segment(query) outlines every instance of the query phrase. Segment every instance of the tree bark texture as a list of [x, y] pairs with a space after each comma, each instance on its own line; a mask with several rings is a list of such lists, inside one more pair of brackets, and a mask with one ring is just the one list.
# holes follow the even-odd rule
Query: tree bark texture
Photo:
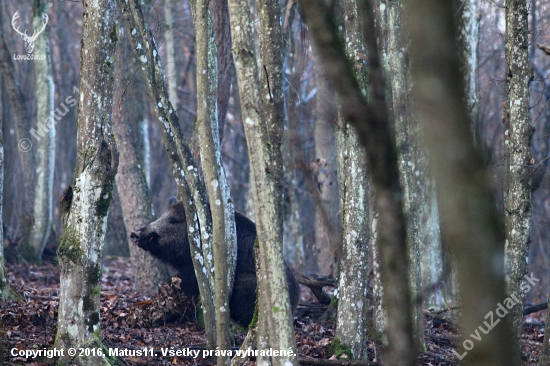
[[[262, 104], [261, 92], [265, 86], [261, 88], [258, 79], [257, 59], [254, 53], [253, 36], [249, 2], [245, 0], [229, 0], [229, 7], [233, 45], [233, 54], [237, 73], [243, 120], [251, 164], [251, 184], [253, 192], [259, 249], [260, 271], [258, 275], [260, 296], [264, 295], [264, 305], [259, 310], [259, 322], [267, 318], [269, 335], [269, 348], [291, 350], [296, 354], [296, 346], [292, 321], [292, 315], [284, 270], [284, 262], [282, 254], [282, 241], [283, 237], [281, 208], [282, 194], [282, 170], [280, 148], [282, 125], [276, 116], [268, 116], [267, 123]], [[284, 356], [271, 359], [274, 365], [298, 364], [296, 356]], [[263, 39], [280, 37], [280, 33], [262, 34]], [[275, 4], [270, 4], [269, 12], [280, 12]], [[271, 19], [280, 17], [279, 13], [263, 14]], [[272, 88], [273, 100], [282, 100], [282, 95], [276, 96]], [[271, 51], [281, 57], [281, 48]], [[276, 67], [272, 73], [281, 72]], [[262, 78], [262, 84], [267, 83], [267, 79]], [[271, 109], [265, 111], [268, 115]]]
[[[37, 141], [37, 151], [35, 191], [33, 207], [33, 215], [34, 219], [29, 236], [28, 243], [29, 248], [32, 252], [32, 257], [36, 262], [41, 260], [43, 250], [48, 240], [51, 231], [52, 221], [52, 209], [53, 179], [55, 164], [56, 119], [54, 113], [54, 102], [55, 88], [52, 77], [51, 53], [48, 37], [49, 32], [46, 26], [43, 34], [37, 38], [34, 49], [37, 55], [45, 55], [45, 60], [34, 60], [36, 83], [37, 115], [37, 121], [43, 123], [47, 128], [43, 136]], [[33, 27], [36, 31], [42, 27], [47, 16], [49, 1], [41, 0], [35, 0], [33, 11]]]
[[[3, 215], [3, 203], [4, 181], [4, 158], [3, 125], [3, 121], [0, 116], [0, 238], [3, 238], [3, 225], [4, 223], [2, 213]], [[10, 293], [10, 290], [8, 280], [7, 273], [5, 269], [4, 250], [4, 240], [0, 240], [0, 302], [1, 302], [7, 299]]]
[[[15, 128], [15, 135], [19, 143], [23, 140], [25, 145], [31, 142], [23, 139], [29, 139], [29, 133], [30, 125], [34, 119], [29, 98], [24, 94], [18, 77], [16, 71], [14, 61], [6, 42], [3, 31], [4, 28], [2, 7], [0, 5], [0, 71], [2, 74], [6, 92], [11, 103]], [[18, 156], [23, 172], [24, 180], [22, 200], [20, 204], [22, 207], [22, 230], [24, 234], [23, 239], [24, 246], [23, 254], [27, 259], [33, 261], [34, 255], [32, 248], [27, 250], [28, 238], [34, 217], [32, 212], [33, 208], [35, 189], [34, 185], [35, 177], [36, 158], [34, 150], [31, 145], [30, 149], [25, 149], [18, 151]]]
[[198, 282], [205, 322], [205, 326], [208, 348], [215, 348], [216, 340], [215, 331], [214, 280], [214, 270], [212, 242], [212, 221], [204, 184], [200, 179], [198, 169], [189, 146], [183, 136], [178, 118], [170, 102], [159, 53], [148, 24], [145, 19], [139, 0], [119, 0], [118, 4], [124, 16], [126, 28], [129, 29], [130, 42], [144, 79], [147, 92], [159, 124], [165, 146], [172, 166], [172, 170], [178, 187], [178, 196], [183, 201], [187, 222], [191, 253]]
[[415, 179], [413, 168], [414, 164], [413, 160], [411, 135], [409, 126], [413, 123], [410, 105], [411, 101], [408, 97], [410, 88], [408, 62], [409, 55], [408, 48], [409, 41], [403, 33], [402, 21], [403, 5], [401, 0], [389, 0], [386, 2], [387, 10], [388, 59], [389, 61], [388, 80], [391, 85], [393, 112], [400, 179], [403, 190], [403, 208], [407, 223], [407, 236], [408, 250], [411, 266], [409, 285], [411, 289], [412, 297], [411, 307], [416, 339], [420, 349], [424, 349], [424, 334], [423, 329], [424, 319], [422, 311], [421, 245], [418, 208], [419, 201], [416, 194]]
[[[330, 82], [315, 47], [312, 48], [315, 71], [315, 86], [317, 90], [315, 108], [315, 123], [314, 132], [316, 161], [315, 172], [316, 183], [319, 191], [320, 205], [316, 206], [315, 219], [315, 251], [317, 255], [317, 262], [319, 273], [326, 276], [336, 277], [338, 272], [338, 262], [341, 249], [337, 247], [340, 242], [335, 229], [339, 227], [338, 218], [338, 206], [339, 197], [337, 175], [335, 133], [336, 119], [334, 95]], [[327, 218], [333, 225], [326, 225]]]
[[[344, 111], [340, 111], [339, 128], [343, 135], [343, 146], [338, 146], [345, 151], [339, 155], [345, 160], [338, 165], [344, 170], [339, 171], [340, 185], [344, 187], [344, 197], [341, 205], [342, 235], [342, 255], [340, 259], [338, 294], [338, 307], [336, 337], [351, 348], [352, 358], [357, 359], [365, 359], [367, 355], [366, 341], [367, 331], [367, 301], [366, 296], [367, 290], [369, 242], [369, 204], [370, 184], [365, 151], [357, 132], [346, 120]], [[357, 3], [353, 0], [342, 1], [344, 31], [346, 42], [346, 52], [349, 62], [354, 66], [355, 74], [363, 97], [367, 96], [370, 88], [368, 70], [365, 62], [363, 38], [361, 32], [361, 25], [359, 21]]]
[[[217, 51], [212, 24], [212, 19], [209, 1], [197, 0], [194, 6], [194, 18], [196, 37], [197, 89], [197, 128], [200, 145], [201, 165], [205, 181], [212, 214], [213, 230], [213, 247], [215, 271], [215, 293], [217, 345], [220, 349], [231, 349], [231, 338], [229, 308], [229, 300], [235, 276], [237, 253], [236, 234], [233, 203], [221, 159], [220, 142], [218, 122], [217, 98], [218, 94]], [[219, 366], [230, 363], [230, 357], [219, 356], [217, 361]]]
[[360, 2], [358, 6], [364, 25], [363, 29], [367, 50], [372, 92], [372, 106], [366, 101], [349, 65], [342, 44], [337, 37], [336, 23], [324, 4], [317, 0], [300, 0], [300, 4], [306, 17], [310, 34], [317, 46], [340, 101], [345, 119], [356, 128], [359, 137], [367, 152], [367, 158], [375, 191], [375, 204], [380, 216], [378, 225], [379, 245], [386, 301], [388, 313], [387, 331], [389, 347], [387, 357], [387, 365], [414, 365], [416, 360], [410, 311], [410, 292], [408, 286], [408, 265], [405, 220], [402, 209], [402, 193], [399, 181], [397, 155], [388, 119], [385, 101], [385, 88], [377, 53], [372, 9], [361, 9], [368, 5]]
[[[107, 218], [118, 162], [118, 153], [111, 127], [112, 95], [114, 84], [114, 51], [116, 40], [116, 33], [114, 22], [113, 2], [109, 1], [85, 0], [84, 5], [83, 30], [81, 56], [81, 79], [79, 101], [77, 147], [77, 161], [74, 180], [74, 194], [58, 252], [60, 267], [59, 313], [56, 340], [56, 348], [80, 348], [101, 346], [100, 317], [100, 289], [102, 273], [103, 244]], [[67, 355], [59, 361], [68, 364], [91, 365], [109, 364], [107, 359], [102, 357], [71, 357]]]
[[232, 42], [231, 38], [229, 14], [227, 0], [214, 0], [210, 2], [211, 7], [213, 26], [217, 48], [217, 80], [218, 82], [217, 93], [219, 139], [221, 144], [223, 137], [224, 128], [227, 114], [231, 89], [231, 72], [233, 64], [231, 49]]
[[461, 0], [457, 2], [459, 7], [458, 18], [458, 33], [462, 71], [464, 78], [464, 86], [468, 109], [472, 120], [472, 131], [476, 139], [476, 143], [480, 141], [477, 134], [477, 112], [478, 102], [476, 86], [477, 76], [477, 55], [479, 36], [479, 29], [478, 0]]
[[174, 26], [172, 6], [172, 0], [165, 0], [164, 8], [164, 12], [166, 23], [166, 28], [164, 33], [166, 54], [166, 78], [168, 86], [169, 99], [175, 111], [177, 112], [179, 103], [177, 88], [178, 75], [175, 56], [174, 31]]
[[[533, 131], [531, 125], [529, 99], [530, 94], [529, 85], [533, 76], [528, 57], [528, 16], [526, 0], [507, 0], [506, 5], [506, 25], [505, 48], [507, 107], [507, 127], [504, 138], [505, 144], [509, 150], [509, 170], [507, 174], [507, 191], [505, 195], [505, 230], [506, 234], [505, 249], [505, 261], [508, 290], [508, 294], [517, 296], [520, 300], [513, 308], [510, 315], [515, 333], [517, 345], [514, 350], [518, 350], [522, 332], [523, 318], [522, 314], [524, 302], [525, 289], [522, 285], [526, 269], [532, 217], [531, 177], [532, 165], [532, 143], [531, 139]], [[520, 364], [520, 353], [516, 352], [513, 363]]]
[[[116, 184], [120, 198], [126, 232], [129, 233], [152, 222], [154, 218], [150, 193], [145, 174], [145, 166], [139, 156], [142, 145], [137, 143], [136, 138], [140, 136], [140, 125], [145, 116], [138, 114], [139, 107], [129, 103], [138, 103], [143, 100], [144, 93], [136, 88], [129, 86], [135, 66], [135, 62], [131, 62], [134, 58], [126, 35], [127, 31], [120, 20], [117, 25], [117, 39], [115, 74], [115, 86], [113, 104], [113, 128], [118, 145], [120, 157], [118, 173], [116, 177]], [[136, 289], [142, 295], [151, 296], [157, 293], [159, 284], [169, 281], [170, 277], [166, 265], [139, 248], [127, 238]]]
[[469, 349], [471, 341], [474, 345], [468, 350], [460, 350], [460, 356], [466, 365], [510, 365], [518, 345], [513, 341], [509, 318], [503, 318], [493, 330], [483, 335], [480, 343], [471, 339], [468, 335], [480, 333], [478, 327], [489, 328], [484, 323], [489, 312], [494, 312], [500, 302], [505, 300], [503, 247], [503, 230], [496, 211], [492, 181], [480, 153], [475, 148], [470, 128], [471, 122], [462, 85], [463, 77], [460, 72], [460, 61], [456, 38], [457, 23], [452, 2], [443, 2], [435, 0], [411, 0], [406, 3], [405, 11], [409, 16], [409, 27], [412, 43], [411, 47], [413, 84], [413, 95], [430, 154], [429, 159], [436, 181], [441, 212], [446, 219], [441, 225], [445, 240], [455, 257], [457, 265], [462, 315], [461, 332], [468, 339], [463, 342]]

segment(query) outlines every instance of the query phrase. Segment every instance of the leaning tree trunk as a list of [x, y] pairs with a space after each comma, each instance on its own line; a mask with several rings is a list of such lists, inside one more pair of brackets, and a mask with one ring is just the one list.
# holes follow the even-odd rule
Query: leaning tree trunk
[[[456, 259], [460, 289], [460, 300], [462, 315], [462, 333], [466, 338], [458, 356], [468, 365], [511, 365], [518, 344], [513, 341], [509, 318], [498, 319], [495, 315], [496, 329], [491, 330], [495, 323], [490, 324], [487, 314], [494, 314], [499, 303], [505, 301], [504, 266], [502, 245], [504, 241], [503, 232], [496, 210], [492, 180], [480, 154], [475, 148], [470, 128], [470, 117], [467, 108], [460, 70], [460, 61], [456, 38], [456, 21], [453, 3], [436, 0], [414, 0], [407, 3], [406, 12], [409, 16], [409, 29], [411, 34], [413, 95], [430, 154], [431, 171], [435, 175], [441, 211], [446, 220], [442, 224], [443, 234]], [[482, 336], [482, 342], [474, 340], [478, 333]]]
[[[297, 364], [296, 348], [289, 297], [285, 275], [285, 268], [282, 252], [282, 240], [283, 236], [281, 202], [282, 198], [282, 165], [280, 148], [282, 129], [282, 124], [278, 124], [276, 115], [265, 117], [262, 106], [261, 89], [258, 80], [257, 60], [254, 54], [253, 36], [249, 2], [245, 0], [229, 0], [229, 8], [233, 45], [232, 49], [236, 67], [246, 137], [251, 164], [251, 178], [259, 245], [260, 274], [258, 272], [260, 296], [265, 295], [260, 304], [266, 305], [259, 308], [259, 320], [266, 319], [269, 326], [268, 330], [269, 348], [292, 351], [294, 356], [287, 355], [271, 358], [275, 365]], [[274, 24], [272, 20], [280, 18], [277, 3], [265, 3], [269, 8], [264, 10], [273, 14], [266, 14], [272, 27], [281, 23]], [[262, 74], [262, 83], [267, 83], [267, 77], [273, 78], [274, 74], [282, 71], [276, 67]], [[269, 33], [261, 36], [272, 45], [280, 40], [271, 39]], [[282, 95], [276, 95], [272, 88], [271, 93], [274, 101], [282, 100]], [[282, 57], [280, 47], [271, 51], [279, 58]], [[267, 69], [267, 62], [281, 62], [263, 58]], [[275, 31], [271, 37], [280, 37], [280, 32]], [[282, 88], [276, 92], [282, 93]]]
[[408, 49], [408, 40], [403, 32], [402, 21], [402, 11], [403, 5], [401, 0], [390, 0], [386, 2], [387, 8], [387, 30], [389, 70], [387, 71], [388, 79], [391, 84], [392, 108], [395, 125], [395, 130], [400, 178], [403, 189], [403, 208], [407, 221], [407, 239], [411, 268], [410, 278], [409, 282], [412, 294], [412, 302], [411, 307], [416, 338], [420, 349], [425, 349], [424, 342], [422, 304], [422, 282], [420, 265], [421, 261], [421, 246], [418, 207], [419, 201], [416, 194], [416, 179], [413, 172], [413, 159], [410, 127], [413, 122], [410, 105], [412, 101], [408, 98], [410, 85], [408, 63], [409, 54]]
[[408, 287], [408, 265], [405, 220], [402, 209], [402, 191], [400, 185], [396, 153], [385, 102], [385, 88], [377, 52], [372, 9], [366, 2], [358, 2], [363, 25], [364, 40], [366, 44], [372, 91], [372, 104], [368, 103], [354, 77], [341, 42], [337, 36], [336, 24], [332, 15], [321, 0], [301, 0], [300, 3], [307, 19], [310, 34], [317, 46], [341, 103], [341, 109], [345, 119], [356, 128], [359, 137], [367, 152], [367, 158], [375, 191], [375, 205], [380, 218], [378, 224], [378, 238], [381, 260], [382, 277], [385, 282], [384, 292], [388, 313], [387, 331], [388, 343], [387, 364], [404, 366], [416, 364], [415, 345], [410, 314], [410, 291]]
[[[45, 60], [34, 60], [36, 83], [37, 109], [37, 121], [47, 126], [45, 133], [37, 142], [37, 163], [33, 214], [34, 220], [28, 239], [28, 249], [32, 251], [32, 260], [41, 261], [42, 253], [50, 234], [52, 223], [52, 209], [53, 177], [55, 165], [55, 143], [56, 131], [55, 124], [60, 117], [54, 117], [54, 96], [55, 90], [52, 75], [51, 56], [47, 28], [44, 34], [38, 37], [35, 44], [35, 53], [45, 55]], [[43, 0], [35, 0], [34, 6], [33, 27], [36, 30], [43, 26], [46, 18], [49, 1]]]
[[[212, 214], [213, 230], [213, 246], [215, 269], [215, 291], [217, 348], [226, 350], [231, 348], [231, 341], [230, 320], [228, 306], [235, 276], [237, 254], [236, 233], [234, 217], [234, 209], [221, 158], [217, 105], [218, 88], [217, 77], [217, 52], [212, 24], [212, 19], [209, 1], [197, 0], [194, 4], [194, 20], [196, 36], [196, 56], [197, 78], [197, 113], [196, 120], [200, 149], [201, 164]], [[218, 366], [230, 363], [230, 357], [219, 356], [217, 360]]]
[[[102, 274], [103, 245], [107, 218], [118, 162], [118, 153], [111, 125], [112, 100], [114, 83], [113, 72], [114, 64], [113, 60], [116, 37], [116, 29], [114, 23], [113, 1], [100, 2], [84, 0], [84, 17], [81, 56], [81, 80], [79, 101], [77, 147], [77, 163], [75, 169], [73, 200], [64, 201], [67, 205], [62, 214], [68, 215], [58, 252], [60, 268], [59, 313], [55, 347], [64, 349], [97, 348], [101, 346], [100, 318], [100, 289]], [[59, 361], [68, 364], [93, 365], [108, 364], [107, 359], [99, 356], [82, 357], [66, 355]]]
[[[370, 183], [365, 152], [357, 132], [348, 122], [345, 118], [345, 111], [340, 110], [338, 133], [343, 135], [340, 141], [344, 144], [338, 144], [338, 149], [342, 150], [337, 155], [344, 161], [339, 161], [338, 166], [342, 169], [338, 172], [339, 182], [343, 195], [341, 207], [342, 243], [342, 255], [339, 266], [338, 305], [336, 336], [338, 341], [350, 347], [352, 354], [347, 356], [356, 359], [363, 359], [367, 358], [366, 338], [367, 334], [367, 301], [366, 297], [368, 273], [369, 237], [369, 205]], [[368, 70], [364, 60], [360, 55], [363, 43], [356, 0], [344, 0], [342, 4], [343, 10], [347, 57], [353, 65], [360, 89], [364, 91], [363, 97], [369, 89]]]
[[[136, 67], [135, 62], [130, 61], [134, 59], [126, 35], [126, 30], [123, 23], [119, 21], [117, 29], [117, 42], [115, 72], [116, 76], [115, 83], [113, 113], [113, 128], [118, 145], [120, 156], [119, 168], [116, 177], [116, 185], [120, 199], [126, 232], [131, 232], [148, 224], [154, 220], [150, 193], [145, 173], [146, 166], [140, 158], [139, 147], [144, 146], [137, 143], [136, 138], [140, 135], [139, 131], [144, 116], [137, 111], [141, 109], [138, 105], [144, 97], [143, 91], [134, 87], [127, 88], [132, 79], [133, 71]], [[167, 282], [170, 278], [167, 268], [161, 261], [153, 257], [128, 240], [129, 249], [136, 289], [141, 295], [152, 296], [158, 291], [158, 284]]]
[[[515, 333], [517, 346], [513, 349], [518, 350], [522, 330], [525, 289], [522, 285], [526, 269], [531, 227], [532, 211], [532, 202], [530, 177], [532, 166], [532, 148], [531, 139], [533, 131], [531, 125], [529, 99], [530, 94], [529, 85], [533, 75], [529, 62], [528, 53], [528, 17], [526, 0], [507, 0], [506, 5], [506, 26], [505, 49], [507, 109], [506, 131], [504, 137], [505, 143], [509, 149], [509, 170], [507, 174], [507, 191], [505, 195], [505, 207], [506, 257], [505, 261], [509, 295], [515, 295], [519, 300], [511, 310], [510, 315]], [[517, 352], [513, 360], [514, 364], [519, 364], [521, 354]]]
[[148, 24], [145, 20], [140, 0], [118, 0], [119, 7], [122, 11], [127, 29], [131, 29], [130, 34], [131, 46], [142, 73], [148, 95], [157, 118], [178, 188], [178, 196], [183, 201], [187, 223], [191, 254], [198, 282], [205, 324], [207, 347], [211, 349], [215, 348], [216, 338], [214, 331], [216, 327], [214, 296], [215, 283], [214, 276], [214, 255], [212, 245], [212, 219], [204, 185], [199, 176], [198, 169], [186, 140], [184, 139], [178, 118], [170, 102], [165, 77], [157, 47]]

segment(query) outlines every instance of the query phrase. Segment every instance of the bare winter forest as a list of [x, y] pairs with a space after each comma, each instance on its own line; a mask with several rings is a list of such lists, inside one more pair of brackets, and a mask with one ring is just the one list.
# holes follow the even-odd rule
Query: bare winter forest
[[550, 365], [550, 319], [546, 311], [550, 284], [550, 3], [532, 0], [0, 0], [0, 296], [0, 365], [139, 365], [371, 365]]

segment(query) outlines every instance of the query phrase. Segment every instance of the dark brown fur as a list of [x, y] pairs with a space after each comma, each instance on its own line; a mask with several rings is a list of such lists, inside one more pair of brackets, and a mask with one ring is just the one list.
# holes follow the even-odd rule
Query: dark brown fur
[[[199, 295], [198, 285], [191, 258], [189, 243], [187, 233], [187, 226], [183, 203], [179, 201], [170, 206], [169, 210], [162, 215], [159, 219], [131, 234], [131, 240], [142, 249], [147, 251], [162, 261], [171, 265], [178, 270], [178, 275], [183, 280], [181, 284], [182, 289], [185, 293]], [[230, 301], [230, 312], [232, 319], [244, 326], [248, 326], [252, 318], [255, 306], [257, 285], [253, 249], [256, 238], [256, 227], [254, 223], [243, 215], [236, 212], [235, 217], [237, 236], [237, 263], [234, 288]], [[293, 273], [285, 262], [286, 275], [292, 309], [296, 308], [299, 298], [299, 285]]]

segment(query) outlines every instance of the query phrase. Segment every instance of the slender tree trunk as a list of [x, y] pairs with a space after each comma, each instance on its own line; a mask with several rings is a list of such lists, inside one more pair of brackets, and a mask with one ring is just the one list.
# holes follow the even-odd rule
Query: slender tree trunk
[[356, 128], [361, 142], [365, 146], [375, 192], [376, 209], [380, 216], [378, 225], [379, 245], [381, 260], [382, 278], [385, 282], [384, 291], [388, 314], [387, 331], [389, 343], [387, 357], [387, 365], [414, 365], [416, 360], [412, 323], [410, 315], [410, 291], [408, 287], [408, 265], [405, 220], [402, 209], [402, 191], [400, 186], [396, 151], [390, 128], [385, 101], [385, 88], [377, 52], [372, 10], [365, 1], [358, 3], [363, 24], [364, 39], [366, 43], [372, 90], [372, 105], [367, 102], [348, 62], [342, 44], [337, 37], [336, 24], [333, 17], [323, 2], [316, 0], [300, 0], [300, 4], [306, 16], [310, 33], [317, 46], [340, 100], [342, 113], [347, 121]]
[[200, 179], [197, 167], [188, 144], [183, 135], [178, 118], [169, 100], [164, 71], [160, 62], [160, 56], [148, 24], [145, 19], [139, 0], [119, 0], [118, 4], [124, 16], [126, 28], [131, 29], [130, 38], [132, 49], [138, 63], [143, 64], [140, 68], [145, 82], [146, 90], [156, 115], [166, 148], [172, 167], [172, 171], [178, 187], [178, 196], [183, 201], [187, 223], [191, 253], [200, 291], [202, 308], [204, 314], [207, 343], [208, 348], [215, 348], [216, 342], [216, 336], [214, 331], [216, 327], [214, 296], [215, 283], [214, 276], [214, 255], [212, 245], [212, 219], [204, 185]]
[[225, 122], [228, 109], [231, 87], [231, 72], [233, 64], [231, 50], [231, 37], [229, 15], [227, 0], [213, 0], [211, 3], [212, 19], [217, 48], [217, 75], [218, 85], [217, 94], [219, 138], [221, 144], [223, 137]]
[[412, 298], [411, 307], [417, 342], [421, 350], [425, 348], [424, 341], [422, 303], [422, 282], [420, 265], [421, 261], [421, 246], [418, 207], [418, 201], [415, 188], [415, 178], [413, 170], [413, 161], [411, 135], [409, 127], [412, 123], [411, 109], [409, 105], [411, 102], [408, 97], [410, 86], [408, 64], [408, 41], [403, 33], [402, 22], [403, 5], [401, 0], [387, 0], [388, 51], [389, 69], [387, 73], [392, 90], [393, 115], [395, 123], [395, 130], [400, 178], [403, 189], [403, 208], [407, 221], [407, 238], [411, 269], [409, 284], [411, 288]]
[[[532, 217], [532, 203], [530, 177], [532, 167], [532, 148], [531, 139], [533, 131], [531, 125], [529, 99], [530, 94], [529, 85], [533, 76], [528, 57], [528, 17], [526, 0], [507, 0], [506, 5], [506, 40], [505, 46], [507, 109], [507, 127], [504, 139], [506, 144], [509, 149], [510, 163], [507, 179], [507, 192], [505, 193], [506, 271], [509, 295], [514, 295], [520, 300], [511, 310], [510, 316], [512, 320], [517, 344], [513, 349], [517, 351], [522, 331], [525, 288], [522, 284], [526, 270]], [[515, 364], [520, 364], [520, 355], [518, 351], [513, 360]]]
[[28, 247], [28, 240], [34, 218], [33, 213], [33, 199], [35, 192], [35, 173], [36, 161], [35, 150], [30, 139], [29, 132], [33, 118], [31, 104], [21, 88], [21, 85], [15, 69], [14, 61], [6, 43], [3, 31], [4, 26], [3, 21], [2, 6], [0, 6], [0, 71], [2, 74], [7, 94], [11, 103], [13, 115], [15, 122], [15, 134], [18, 141], [18, 145], [19, 151], [18, 155], [23, 175], [23, 187], [24, 193], [20, 204], [22, 208], [22, 230], [24, 235], [22, 240], [24, 244], [23, 254], [29, 260], [34, 260], [34, 253], [33, 249]]
[[[369, 207], [368, 203], [370, 187], [369, 174], [367, 167], [366, 155], [357, 132], [344, 117], [345, 112], [340, 111], [339, 128], [343, 136], [343, 144], [338, 147], [345, 150], [338, 155], [345, 160], [337, 164], [344, 170], [339, 171], [340, 185], [344, 187], [345, 194], [341, 205], [342, 235], [342, 255], [340, 262], [338, 293], [338, 308], [336, 336], [340, 342], [348, 345], [351, 349], [351, 357], [355, 359], [363, 359], [367, 358], [366, 347], [366, 328], [367, 302], [366, 295], [367, 289], [369, 242]], [[342, 4], [346, 43], [346, 53], [350, 63], [354, 64], [354, 70], [364, 97], [369, 89], [368, 70], [364, 61], [359, 54], [363, 46], [362, 37], [356, 1], [352, 0], [344, 0]]]
[[[196, 34], [196, 40], [197, 84], [197, 98], [199, 102], [197, 106], [197, 126], [200, 149], [201, 163], [212, 213], [213, 229], [213, 242], [214, 262], [216, 270], [215, 277], [215, 289], [217, 348], [226, 350], [231, 348], [230, 320], [228, 306], [235, 275], [237, 251], [236, 235], [233, 204], [221, 159], [217, 104], [218, 89], [217, 76], [217, 52], [212, 24], [211, 10], [209, 1], [197, 0], [194, 6], [194, 19]], [[230, 363], [230, 357], [219, 356], [217, 362], [218, 366]]]
[[5, 269], [4, 251], [3, 228], [4, 221], [3, 220], [3, 203], [4, 181], [4, 165], [3, 130], [3, 121], [0, 116], [0, 238], [3, 238], [0, 241], [0, 303], [7, 299], [10, 293], [10, 289], [8, 281], [7, 273]]
[[[100, 289], [102, 273], [103, 244], [107, 218], [118, 162], [118, 153], [111, 127], [112, 98], [114, 86], [113, 61], [116, 38], [116, 29], [114, 25], [114, 3], [110, 1], [101, 2], [84, 0], [84, 18], [81, 55], [81, 78], [79, 102], [77, 148], [77, 159], [74, 182], [74, 198], [69, 209], [65, 212], [68, 216], [58, 252], [60, 267], [59, 313], [55, 348], [96, 348], [101, 346], [100, 317]], [[108, 364], [107, 359], [102, 357], [72, 357], [67, 355], [59, 361], [68, 364], [91, 365]]]
[[[236, 66], [245, 131], [251, 164], [251, 187], [253, 192], [260, 256], [260, 266], [259, 281], [260, 301], [259, 320], [267, 319], [269, 336], [269, 348], [292, 351], [293, 355], [274, 357], [271, 361], [276, 365], [297, 364], [295, 339], [292, 322], [292, 316], [286, 282], [284, 261], [282, 255], [282, 174], [281, 147], [282, 121], [274, 112], [271, 108], [265, 111], [268, 115], [266, 120], [262, 106], [261, 89], [258, 80], [258, 72], [254, 50], [249, 1], [243, 0], [229, 0], [229, 7], [233, 45], [233, 54]], [[262, 70], [262, 84], [266, 84], [268, 74], [271, 82], [282, 76], [274, 74], [282, 72], [281, 66], [268, 65], [267, 61], [280, 63], [274, 59], [270, 60], [262, 57], [266, 65], [267, 74]], [[279, 24], [280, 12], [276, 3], [266, 3], [271, 14], [263, 14], [270, 19], [268, 23], [273, 27]], [[276, 83], [270, 86], [274, 104], [282, 100], [282, 90]], [[261, 36], [272, 45], [281, 40], [270, 38], [267, 33]], [[271, 50], [276, 57], [281, 58], [281, 47]], [[275, 30], [272, 37], [280, 37], [280, 31]]]
[[[37, 109], [37, 121], [47, 126], [44, 136], [37, 141], [37, 163], [33, 214], [34, 220], [29, 236], [28, 245], [32, 252], [32, 257], [36, 262], [41, 260], [43, 250], [48, 240], [52, 224], [52, 209], [53, 177], [55, 166], [55, 143], [56, 131], [55, 124], [60, 117], [54, 114], [54, 99], [55, 89], [52, 76], [51, 56], [47, 29], [38, 37], [35, 44], [35, 53], [39, 55], [45, 55], [45, 60], [34, 60], [36, 83]], [[49, 1], [41, 0], [35, 0], [34, 4], [33, 27], [36, 30], [41, 28], [47, 18], [47, 13]]]
[[166, 49], [166, 78], [168, 86], [169, 99], [176, 113], [178, 110], [179, 101], [177, 91], [177, 81], [178, 81], [175, 55], [174, 32], [174, 23], [172, 14], [173, 14], [172, 8], [173, 4], [173, 0], [165, 0], [164, 8], [164, 12], [166, 23], [166, 28], [164, 33]]
[[504, 240], [502, 228], [495, 207], [492, 181], [480, 154], [475, 148], [470, 128], [471, 124], [462, 83], [463, 77], [460, 72], [460, 61], [456, 38], [456, 18], [452, 2], [443, 2], [435, 0], [414, 0], [407, 3], [406, 9], [410, 22], [413, 87], [414, 98], [430, 154], [431, 170], [435, 176], [442, 215], [447, 219], [442, 224], [443, 234], [457, 261], [458, 277], [461, 290], [462, 333], [466, 339], [463, 343], [464, 348], [458, 356], [468, 365], [510, 365], [518, 343], [513, 341], [509, 318], [503, 318], [494, 329], [482, 336], [482, 341], [478, 342], [469, 335], [479, 333], [478, 327], [493, 329], [485, 324], [487, 314], [495, 312], [499, 303], [505, 300], [504, 270], [502, 244]]
[[[386, 327], [387, 323], [387, 314], [384, 302], [384, 284], [381, 277], [381, 264], [380, 251], [378, 237], [378, 227], [379, 215], [375, 209], [376, 204], [372, 201], [370, 218], [372, 218], [371, 227], [372, 260], [374, 280], [373, 295], [373, 332], [372, 336], [387, 345]], [[382, 67], [385, 73], [384, 76], [388, 81], [389, 61], [388, 38], [388, 12], [386, 2], [378, 1], [378, 8], [376, 12], [377, 17], [376, 19], [378, 34], [378, 46]], [[391, 84], [387, 83], [385, 92], [386, 100], [391, 101], [392, 97]], [[388, 110], [389, 115], [392, 116], [393, 110], [390, 103]]]
[[457, 2], [459, 7], [458, 18], [458, 35], [460, 47], [460, 54], [464, 78], [465, 96], [466, 94], [468, 109], [471, 115], [472, 127], [472, 132], [476, 139], [476, 143], [480, 142], [477, 132], [477, 114], [478, 102], [476, 86], [477, 74], [477, 46], [479, 39], [479, 31], [478, 0], [461, 0]]
[[[132, 51], [126, 38], [126, 30], [123, 23], [119, 21], [117, 25], [117, 41], [115, 73], [115, 86], [113, 102], [113, 127], [119, 150], [120, 158], [118, 173], [116, 177], [116, 184], [120, 198], [126, 232], [131, 232], [148, 224], [154, 220], [150, 193], [144, 172], [145, 167], [140, 158], [138, 146], [143, 146], [136, 143], [136, 135], [140, 135], [139, 131], [133, 132], [133, 127], [139, 129], [143, 116], [135, 112], [139, 110], [138, 105], [143, 97], [143, 91], [132, 92], [136, 88], [128, 87], [135, 66]], [[157, 292], [159, 283], [167, 282], [170, 278], [167, 268], [164, 264], [128, 240], [129, 249], [136, 289], [141, 295], [152, 296]], [[130, 93], [130, 98], [126, 97], [123, 93]]]

